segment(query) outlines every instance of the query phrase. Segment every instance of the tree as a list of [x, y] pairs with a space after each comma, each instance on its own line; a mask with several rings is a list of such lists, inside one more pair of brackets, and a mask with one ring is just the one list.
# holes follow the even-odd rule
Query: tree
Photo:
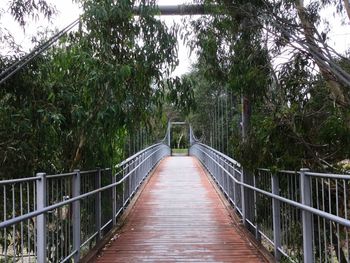
[[[0, 157], [5, 172], [2, 177], [12, 178], [29, 175], [38, 171], [54, 173], [77, 168], [106, 167], [116, 163], [123, 156], [124, 142], [128, 134], [148, 121], [157, 109], [157, 105], [164, 96], [164, 80], [177, 63], [175, 29], [170, 29], [153, 16], [157, 13], [154, 1], [142, 2], [138, 18], [133, 16], [134, 1], [87, 1], [83, 2], [84, 13], [79, 30], [70, 34], [4, 84], [1, 90], [1, 136]], [[13, 58], [2, 58], [2, 65], [7, 66], [14, 62]], [[18, 168], [17, 163], [24, 164]]]
[[[275, 167], [295, 169], [305, 166], [316, 169], [337, 169], [337, 162], [349, 157], [349, 152], [338, 143], [348, 144], [349, 124], [348, 118], [349, 110], [345, 101], [349, 96], [346, 84], [348, 72], [344, 57], [336, 58], [337, 53], [327, 46], [325, 42], [321, 42], [315, 26], [318, 22], [318, 13], [322, 5], [311, 5], [300, 11], [295, 3], [290, 1], [205, 1], [213, 15], [191, 24], [197, 36], [190, 44], [198, 48], [199, 62], [203, 70], [198, 77], [211, 83], [209, 89], [213, 92], [219, 87], [227, 86], [236, 98], [236, 106], [240, 103], [238, 99], [242, 95], [241, 105], [243, 109], [242, 120], [238, 113], [225, 120], [236, 123], [242, 121], [245, 138], [243, 141], [237, 124], [230, 137], [234, 157], [239, 159], [247, 169], [253, 170], [257, 167]], [[274, 58], [289, 51], [290, 60], [282, 64], [276, 64]], [[212, 133], [216, 134], [223, 124], [211, 117], [214, 122]], [[205, 100], [212, 101], [214, 110], [220, 102], [207, 96]], [[212, 116], [204, 112], [195, 112], [194, 116], [203, 115]], [[304, 12], [307, 20], [303, 23], [300, 12]], [[335, 95], [338, 87], [344, 99]], [[202, 88], [207, 89], [205, 83], [197, 81]], [[223, 143], [219, 142], [213, 145], [217, 148]]]
[[35, 0], [31, 1], [23, 0], [12, 0], [8, 2], [8, 8], [11, 14], [16, 22], [18, 22], [24, 29], [29, 20], [38, 19], [41, 14], [46, 18], [49, 19], [57, 12], [54, 6], [50, 4], [43, 0]]

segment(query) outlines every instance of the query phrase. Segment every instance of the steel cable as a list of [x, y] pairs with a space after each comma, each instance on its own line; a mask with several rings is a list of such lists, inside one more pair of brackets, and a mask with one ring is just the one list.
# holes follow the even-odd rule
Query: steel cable
[[0, 73], [0, 85], [3, 83], [17, 72], [27, 65], [30, 62], [45, 51], [50, 47], [58, 40], [68, 32], [79, 23], [80, 19], [81, 18], [78, 18], [63, 29], [57, 33], [48, 40], [39, 46], [37, 47], [29, 53]]

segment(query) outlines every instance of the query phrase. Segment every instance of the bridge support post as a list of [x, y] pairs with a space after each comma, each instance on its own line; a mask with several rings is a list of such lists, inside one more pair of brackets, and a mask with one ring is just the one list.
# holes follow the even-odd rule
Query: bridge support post
[[[96, 238], [98, 242], [100, 240], [102, 236], [101, 235], [101, 192], [98, 192], [95, 197], [95, 217], [96, 227], [97, 236]], [[97, 189], [101, 188], [101, 169], [99, 168], [98, 167], [95, 179], [95, 189]]]
[[[313, 242], [312, 244], [313, 236], [313, 231], [312, 233], [313, 226], [312, 215], [309, 211], [302, 210], [302, 216], [303, 238], [303, 260], [305, 263], [309, 263], [313, 262]], [[305, 173], [309, 171], [309, 169], [300, 169], [300, 182], [301, 200], [302, 204], [308, 206], [312, 206], [311, 185], [311, 181], [310, 177]]]
[[[80, 237], [81, 228], [80, 223], [81, 225], [80, 210], [80, 200], [73, 202], [72, 207], [72, 215], [73, 237], [73, 251], [75, 251], [74, 257], [74, 262], [79, 262], [80, 258], [80, 253], [81, 235]], [[80, 170], [74, 170], [75, 174], [73, 175], [72, 190], [72, 197], [76, 197], [80, 195], [80, 189], [81, 185]]]
[[[37, 226], [36, 230], [37, 240], [37, 262], [41, 263], [45, 263], [46, 261], [46, 213], [44, 213], [37, 216]], [[47, 204], [46, 203], [47, 198], [46, 193], [46, 174], [44, 173], [38, 173], [37, 176], [41, 178], [36, 182], [36, 194], [37, 210], [40, 210], [45, 208]]]
[[[280, 201], [274, 198], [272, 200], [273, 225], [274, 243], [274, 254], [276, 261], [280, 261], [281, 257], [281, 253], [280, 253], [279, 249], [281, 246], [281, 228], [280, 213], [281, 215], [280, 208]], [[279, 195], [280, 191], [279, 190], [279, 183], [278, 176], [274, 173], [272, 174], [271, 175], [271, 185], [272, 193], [276, 195]]]

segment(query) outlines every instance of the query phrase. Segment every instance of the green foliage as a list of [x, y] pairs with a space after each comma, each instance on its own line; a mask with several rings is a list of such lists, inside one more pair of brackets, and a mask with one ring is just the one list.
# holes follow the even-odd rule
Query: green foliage
[[[274, 62], [271, 57], [281, 54], [285, 46], [289, 44], [294, 33], [299, 31], [297, 26], [290, 28], [293, 24], [298, 24], [295, 1], [279, 1], [272, 3], [261, 1], [204, 1], [213, 13], [213, 17], [204, 17], [190, 24], [197, 37], [191, 41], [191, 46], [196, 48], [200, 59], [197, 66], [200, 70], [193, 71], [196, 81], [195, 95], [197, 110], [193, 112], [191, 121], [204, 137], [205, 142], [220, 150], [225, 149], [221, 146], [228, 141], [231, 148], [227, 152], [242, 163], [245, 168], [253, 170], [258, 167], [297, 169], [305, 167], [321, 170], [334, 170], [339, 161], [349, 158], [349, 108], [339, 107], [332, 96], [333, 91], [329, 88], [329, 79], [325, 79], [324, 74], [319, 74], [314, 70], [317, 62], [312, 62], [312, 54], [294, 49], [290, 53], [289, 61], [273, 69]], [[221, 94], [228, 93], [227, 90], [232, 93], [234, 110], [227, 116], [223, 116]], [[307, 13], [310, 23], [318, 24], [319, 12], [327, 2], [320, 5], [308, 5]], [[243, 106], [240, 101], [240, 96], [247, 100], [245, 117], [249, 127], [247, 136], [243, 139], [241, 127]], [[349, 67], [345, 58], [335, 62], [345, 70]], [[222, 129], [230, 131], [222, 136]], [[349, 93], [342, 90], [344, 96], [348, 97]], [[270, 34], [265, 37], [263, 28]], [[269, 46], [267, 40], [274, 44]]]
[[281, 70], [280, 84], [271, 89], [264, 102], [258, 106], [258, 110], [253, 113], [251, 131], [248, 141], [244, 143], [236, 142], [236, 154], [245, 166], [253, 169], [257, 167], [274, 167], [292, 169], [298, 169], [302, 167], [308, 167], [315, 170], [333, 170], [337, 168], [336, 163], [349, 157], [350, 133], [348, 122], [349, 111], [337, 107], [331, 99], [326, 85], [319, 75], [315, 75], [309, 71], [309, 66], [304, 57], [299, 54]]
[[[70, 33], [60, 43], [4, 84], [1, 90], [0, 103], [0, 161], [3, 168], [0, 177], [13, 178], [31, 175], [35, 172], [42, 171], [53, 173], [79, 168], [83, 169], [112, 166], [124, 156], [125, 142], [128, 135], [142, 126], [148, 126], [153, 122], [149, 120], [158, 110], [157, 106], [165, 96], [165, 78], [177, 64], [176, 29], [167, 27], [153, 15], [157, 12], [154, 1], [141, 2], [140, 16], [136, 17], [132, 15], [133, 1], [83, 1], [84, 15], [78, 32]], [[183, 93], [188, 93], [188, 87], [183, 84], [183, 90], [178, 91], [179, 105], [185, 98]], [[14, 62], [2, 57], [2, 66], [5, 67]]]
[[193, 109], [195, 109], [195, 104], [193, 87], [193, 83], [186, 75], [181, 78], [177, 77], [167, 80], [167, 89], [166, 102], [173, 105], [175, 109], [176, 109], [183, 114], [187, 114]]
[[28, 22], [28, 20], [38, 19], [39, 15], [43, 15], [45, 17], [49, 19], [56, 13], [56, 10], [54, 6], [50, 4], [43, 0], [34, 0], [30, 1], [24, 0], [12, 0], [8, 2], [8, 4], [9, 10], [15, 21], [18, 22], [23, 28]]

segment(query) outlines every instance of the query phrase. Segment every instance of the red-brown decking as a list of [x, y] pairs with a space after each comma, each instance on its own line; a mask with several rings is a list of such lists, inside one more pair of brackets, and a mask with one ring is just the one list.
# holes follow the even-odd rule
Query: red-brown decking
[[115, 240], [105, 247], [95, 262], [235, 262], [267, 262], [264, 258], [234, 227], [231, 219], [227, 210], [199, 164], [193, 157], [170, 157], [163, 160], [141, 194], [121, 231]]

